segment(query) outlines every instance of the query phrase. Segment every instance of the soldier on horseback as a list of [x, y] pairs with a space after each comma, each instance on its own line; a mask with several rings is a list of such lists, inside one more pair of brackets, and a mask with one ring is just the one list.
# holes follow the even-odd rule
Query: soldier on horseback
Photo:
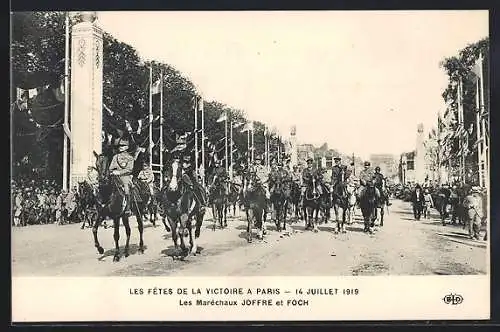
[[256, 179], [256, 185], [260, 185], [264, 189], [266, 197], [266, 199], [270, 199], [270, 194], [269, 185], [268, 183], [270, 174], [269, 173], [261, 162], [262, 161], [261, 157], [256, 156], [253, 165], [251, 166], [250, 173], [250, 177], [251, 175], [255, 181]]
[[224, 184], [228, 181], [228, 175], [226, 171], [225, 167], [222, 166], [222, 162], [220, 160], [216, 160], [215, 163], [215, 168], [213, 172], [212, 180], [209, 186], [209, 198], [211, 204], [212, 202], [214, 190], [218, 187], [217, 186]]
[[154, 195], [154, 174], [151, 167], [149, 160], [147, 160], [147, 159], [143, 161], [143, 166], [138, 175], [137, 178], [139, 180], [146, 184], [149, 190], [151, 197], [155, 196]]
[[312, 184], [314, 177], [313, 160], [314, 159], [310, 158], [306, 160], [307, 165], [302, 172], [302, 188], [301, 193], [303, 197], [305, 194], [306, 188], [311, 184]]
[[374, 183], [376, 187], [379, 191], [382, 198], [386, 201], [388, 206], [392, 205], [389, 201], [389, 198], [386, 193], [386, 177], [379, 171], [381, 170], [379, 166], [378, 166], [376, 167], [375, 168], [374, 179]]
[[346, 168], [341, 163], [341, 157], [337, 156], [334, 159], [334, 166], [332, 167], [332, 171], [331, 180], [332, 188], [336, 188], [340, 183], [344, 182], [345, 178], [343, 180], [342, 177], [345, 177], [345, 172]]
[[[374, 183], [374, 178], [375, 174], [371, 168], [371, 164], [369, 161], [365, 161], [364, 165], [364, 169], [362, 169], [359, 175], [360, 185], [359, 197], [363, 195], [366, 189], [366, 188], [369, 184], [373, 185]], [[380, 193], [379, 189], [375, 186], [375, 194], [377, 199], [381, 198], [380, 197]]]
[[183, 155], [183, 161], [182, 166], [183, 174], [182, 179], [187, 186], [192, 190], [194, 195], [200, 206], [200, 210], [204, 210], [206, 206], [207, 202], [205, 195], [204, 189], [198, 181], [198, 180], [191, 163], [191, 155]]
[[118, 177], [123, 187], [126, 198], [127, 203], [124, 214], [129, 217], [131, 213], [131, 199], [130, 192], [132, 184], [132, 175], [134, 167], [134, 163], [139, 153], [132, 154], [129, 147], [129, 142], [126, 137], [122, 137], [119, 141], [118, 148], [118, 153], [114, 155], [111, 161], [109, 168], [110, 174]]

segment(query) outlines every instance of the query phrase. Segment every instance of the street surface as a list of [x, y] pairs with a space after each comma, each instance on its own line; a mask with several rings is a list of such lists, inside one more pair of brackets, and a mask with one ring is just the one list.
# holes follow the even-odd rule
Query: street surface
[[[468, 239], [466, 230], [459, 226], [442, 226], [435, 211], [429, 220], [414, 221], [410, 204], [395, 199], [385, 219], [384, 227], [377, 227], [373, 235], [364, 234], [359, 209], [354, 224], [347, 226], [347, 234], [333, 234], [331, 223], [321, 225], [319, 233], [304, 230], [304, 221], [293, 222], [287, 232], [277, 233], [273, 223], [267, 223], [268, 233], [263, 242], [255, 239], [252, 244], [246, 241], [246, 223], [242, 212], [239, 217], [228, 219], [228, 228], [212, 231], [211, 211], [208, 211], [198, 243], [199, 253], [181, 260], [171, 258], [173, 243], [159, 220], [155, 229], [148, 221], [144, 230], [145, 254], [138, 254], [138, 233], [135, 219], [131, 220], [132, 231], [130, 256], [117, 262], [112, 262], [114, 244], [112, 227], [99, 229], [99, 238], [105, 250], [104, 255], [99, 255], [94, 247], [91, 228], [80, 230], [80, 224], [63, 225], [38, 225], [12, 229], [12, 276], [183, 276], [322, 276], [391, 275], [448, 275], [485, 274], [487, 270], [487, 242]], [[120, 227], [120, 247], [125, 244], [125, 229]]]

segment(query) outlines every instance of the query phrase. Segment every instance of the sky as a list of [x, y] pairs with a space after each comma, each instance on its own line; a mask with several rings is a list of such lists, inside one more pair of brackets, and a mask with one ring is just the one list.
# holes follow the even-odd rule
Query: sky
[[296, 125], [298, 142], [318, 145], [325, 143], [341, 152], [367, 158], [373, 153], [398, 154], [415, 149], [417, 124], [423, 123], [426, 132], [436, 124], [438, 111], [444, 111], [445, 105], [441, 95], [447, 84], [447, 77], [438, 64], [445, 58], [455, 55], [469, 44], [488, 36], [488, 11], [358, 11], [202, 12], [98, 12], [98, 25], [119, 40], [133, 46], [143, 60], [155, 60], [167, 63], [179, 70], [195, 84], [206, 100], [216, 100], [245, 111], [251, 120], [257, 120], [276, 127], [286, 138], [292, 125]]

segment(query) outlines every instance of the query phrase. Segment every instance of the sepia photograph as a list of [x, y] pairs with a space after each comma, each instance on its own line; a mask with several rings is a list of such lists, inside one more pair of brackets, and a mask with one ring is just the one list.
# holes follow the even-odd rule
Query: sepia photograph
[[[13, 278], [162, 277], [354, 277], [396, 277], [479, 276], [489, 290], [490, 88], [489, 23], [487, 10], [423, 10], [419, 11], [137, 11], [11, 12], [11, 261]], [[335, 292], [311, 285], [302, 291], [312, 296]], [[435, 296], [441, 304], [462, 301], [453, 293]], [[277, 292], [262, 286], [266, 296]]]

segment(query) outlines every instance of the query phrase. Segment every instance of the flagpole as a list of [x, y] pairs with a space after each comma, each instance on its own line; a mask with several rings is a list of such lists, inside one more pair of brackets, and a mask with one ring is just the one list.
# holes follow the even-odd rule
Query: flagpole
[[152, 68], [153, 64], [151, 61], [150, 65], [149, 86], [149, 148], [148, 146], [149, 158], [150, 165], [152, 168], [153, 162], [152, 154], [153, 144], [153, 112], [152, 107], [153, 109], [152, 100]]
[[[461, 152], [460, 167], [460, 175], [461, 181], [464, 185], [466, 180], [465, 159], [465, 153], [464, 148], [465, 144], [463, 140], [463, 136], [461, 134], [459, 137], [459, 144]], [[459, 94], [458, 98], [459, 104], [458, 103], [459, 121], [459, 125], [463, 128], [464, 128], [463, 99], [463, 88], [462, 79], [460, 76], [458, 86], [458, 94]]]
[[194, 131], [195, 147], [194, 146], [195, 152], [195, 174], [198, 174], [199, 161], [198, 156], [198, 149], [199, 151], [198, 142], [198, 112], [197, 97], [195, 94], [194, 99], [193, 107], [194, 109], [194, 127], [195, 127]]
[[255, 150], [254, 141], [254, 121], [252, 121], [251, 134], [251, 161], [254, 162], [254, 158], [255, 158], [254, 154]]
[[[160, 133], [159, 146], [160, 146], [159, 150], [160, 156], [159, 155], [160, 161], [160, 167], [159, 165], [160, 173], [160, 189], [162, 189], [163, 185], [163, 67], [160, 71]], [[149, 127], [152, 128], [152, 126]]]
[[484, 99], [484, 87], [483, 64], [483, 57], [482, 52], [479, 57], [479, 61], [480, 67], [479, 69], [480, 73], [480, 106], [481, 128], [483, 145], [482, 154], [482, 159], [484, 167], [483, 170], [484, 177], [483, 184], [486, 186], [487, 183], [489, 183], [489, 141], [486, 134], [486, 128], [484, 114], [485, 110]]
[[250, 165], [251, 160], [250, 143], [250, 129], [249, 131], [247, 127], [247, 165]]
[[199, 101], [201, 108], [201, 144], [202, 148], [201, 153], [202, 175], [201, 173], [203, 187], [205, 184], [205, 138], [204, 117], [204, 113], [203, 100], [200, 95], [200, 101]]
[[228, 171], [228, 112], [226, 108], [225, 113], [225, 152], [225, 169], [227, 173]]
[[268, 148], [267, 141], [268, 143], [267, 131], [267, 127], [268, 126], [264, 125], [264, 135], [265, 153], [265, 159], [264, 157], [265, 165], [266, 169], [268, 169]]
[[230, 164], [229, 175], [231, 182], [233, 179], [233, 126], [232, 117], [230, 120], [230, 156], [231, 160]]
[[352, 156], [353, 168], [353, 174], [354, 176], [356, 175], [356, 171], [355, 156], [353, 152]]
[[[65, 14], [65, 65], [64, 88], [64, 122], [63, 126], [69, 127], [68, 123], [69, 107], [69, 40], [70, 36], [69, 31], [69, 14], [67, 11]], [[62, 185], [63, 189], [69, 189], [68, 184], [68, 165], [68, 138], [67, 134], [65, 130], [63, 130], [63, 138], [64, 136], [63, 145], [63, 174]]]
[[476, 99], [475, 97], [476, 105], [476, 129], [477, 147], [478, 157], [477, 155], [478, 161], [478, 167], [479, 185], [480, 187], [484, 187], [483, 179], [482, 158], [483, 153], [482, 151], [484, 146], [484, 142], [481, 142], [481, 134], [480, 115], [481, 111], [480, 107], [479, 86], [479, 78], [476, 78]]

